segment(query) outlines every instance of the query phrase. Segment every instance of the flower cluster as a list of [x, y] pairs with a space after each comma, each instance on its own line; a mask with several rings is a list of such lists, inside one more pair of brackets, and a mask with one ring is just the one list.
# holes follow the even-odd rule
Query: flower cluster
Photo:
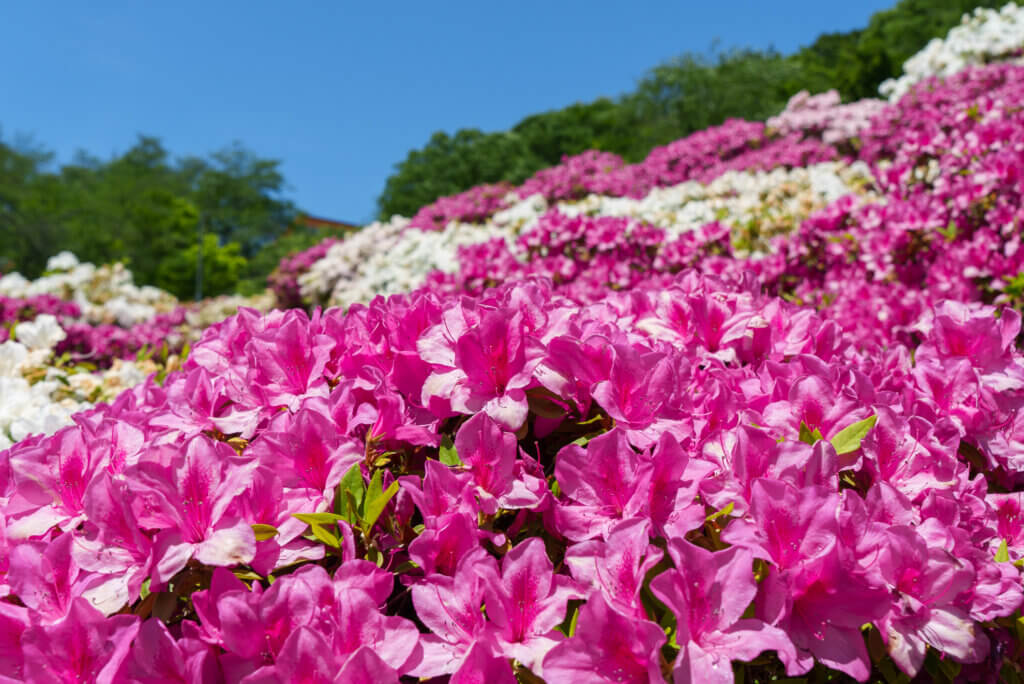
[[300, 275], [308, 271], [314, 263], [324, 258], [331, 246], [338, 241], [334, 238], [327, 238], [314, 246], [283, 258], [276, 269], [268, 277], [268, 287], [274, 293], [277, 305], [282, 308], [300, 307], [304, 305], [298, 279]]
[[[1024, 533], [1024, 355], [1019, 350], [1023, 290], [1024, 67], [1001, 63], [923, 81], [856, 131], [858, 163], [839, 161], [824, 132], [835, 118], [794, 123], [786, 133], [741, 121], [696, 134], [632, 166], [594, 152], [565, 162], [473, 216], [454, 208], [423, 230], [398, 217], [330, 246], [298, 280], [313, 301], [345, 301], [346, 308], [240, 313], [207, 329], [178, 372], [151, 379], [81, 414], [53, 435], [29, 437], [0, 453], [0, 661], [15, 681], [273, 681], [701, 682], [764, 681], [800, 676], [971, 682], [1023, 676]], [[59, 335], [49, 317], [15, 327], [15, 344], [52, 346]]]
[[465, 192], [452, 196], [440, 198], [434, 203], [420, 209], [410, 222], [410, 226], [424, 230], [442, 230], [453, 221], [463, 223], [475, 223], [483, 221], [505, 206], [505, 199], [513, 186], [503, 183], [476, 186]]
[[459, 248], [493, 240], [512, 239], [507, 227], [491, 222], [482, 226], [451, 222], [444, 229], [425, 231], [409, 228], [408, 220], [397, 217], [386, 223], [373, 223], [345, 240], [335, 244], [299, 278], [304, 299], [315, 303], [345, 306], [355, 302], [369, 302], [375, 295], [407, 292], [421, 286], [431, 272], [456, 272], [459, 268]]
[[17, 272], [5, 274], [0, 279], [0, 296], [24, 299], [44, 295], [50, 295], [76, 304], [85, 320], [93, 324], [107, 323], [127, 327], [150, 320], [159, 313], [169, 313], [179, 304], [172, 294], [151, 286], [136, 286], [129, 270], [122, 263], [109, 264], [98, 267], [90, 263], [80, 263], [74, 255], [66, 251], [48, 259], [45, 276], [30, 281]]
[[0, 342], [0, 450], [32, 435], [50, 434], [72, 422], [72, 414], [90, 408], [94, 402], [110, 400], [122, 391], [143, 381], [145, 377], [159, 368], [154, 361], [114, 361], [109, 369], [98, 373], [92, 365], [71, 362], [69, 356], [55, 353], [66, 340], [66, 333], [52, 314], [42, 313], [28, 321], [18, 323], [11, 328], [14, 338]]
[[883, 656], [911, 675], [939, 654], [979, 677], [1019, 658], [1021, 645], [1006, 622], [1022, 602], [1020, 573], [1012, 561], [1024, 557], [1019, 494], [991, 494], [1024, 486], [1024, 464], [1012, 449], [1024, 396], [1024, 358], [1013, 347], [1021, 323], [1014, 311], [948, 302], [931, 309], [917, 346], [859, 352], [829, 319], [758, 292], [753, 281], [731, 283], [685, 271], [666, 286], [638, 287], [582, 306], [558, 295], [549, 281], [532, 277], [469, 298], [419, 293], [321, 313], [247, 311], [207, 330], [180, 371], [79, 416], [75, 425], [0, 453], [3, 557], [0, 591], [20, 599], [4, 607], [5, 633], [15, 639], [7, 667], [30, 682], [56, 676], [144, 682], [165, 661], [184, 679], [256, 681], [315, 673], [319, 681], [397, 681], [401, 675], [508, 682], [526, 669], [547, 681], [732, 681], [734, 663], [752, 672], [800, 675], [818, 663], [863, 681]]
[[[782, 136], [766, 129], [764, 124], [733, 120], [652, 151], [642, 163], [627, 165], [615, 154], [592, 151], [565, 158], [560, 165], [540, 171], [522, 185], [501, 196], [508, 188], [503, 185], [485, 185], [423, 207], [412, 221], [398, 216], [385, 223], [374, 223], [341, 242], [327, 241], [283, 260], [269, 282], [282, 305], [341, 303], [368, 300], [367, 294], [399, 292], [422, 283], [422, 276], [415, 276], [400, 289], [362, 288], [355, 284], [356, 295], [341, 289], [333, 298], [330, 293], [347, 282], [359, 280], [358, 272], [373, 273], [378, 272], [362, 264], [361, 256], [378, 255], [408, 239], [409, 256], [420, 265], [437, 258], [451, 262], [458, 244], [477, 244], [498, 235], [471, 235], [471, 226], [478, 225], [507, 234], [522, 223], [525, 214], [544, 211], [550, 204], [578, 200], [593, 195], [641, 200], [653, 192], [692, 181], [706, 184], [729, 172], [762, 171], [799, 168], [839, 158], [837, 149], [801, 131]], [[424, 238], [409, 234], [417, 230], [432, 232], [448, 231], [445, 238]], [[392, 281], [398, 278], [393, 257], [383, 266]], [[444, 250], [435, 258], [429, 250], [436, 246]]]
[[790, 99], [785, 110], [778, 115], [767, 120], [767, 126], [785, 135], [798, 131], [808, 135], [816, 135], [828, 144], [837, 146], [852, 142], [870, 125], [872, 119], [884, 109], [886, 103], [880, 100], [866, 99], [842, 105], [839, 92], [831, 90], [811, 96], [808, 91], [801, 91]]
[[[679, 251], [712, 224], [725, 227], [732, 236], [724, 241], [742, 255], [767, 248], [769, 238], [791, 230], [814, 212], [845, 195], [856, 195], [864, 201], [875, 197], [870, 169], [863, 163], [826, 162], [806, 168], [778, 169], [768, 172], [727, 172], [707, 185], [694, 181], [664, 188], [655, 188], [641, 199], [592, 195], [551, 205], [539, 194], [512, 203], [482, 224], [450, 223], [442, 230], [426, 232], [408, 229], [401, 220], [374, 224], [334, 246], [300, 278], [305, 298], [317, 303], [342, 306], [369, 301], [376, 295], [406, 292], [429, 283], [462, 284], [468, 292], [528, 271], [552, 277], [560, 284], [573, 279], [580, 268], [594, 269], [593, 260], [584, 255], [594, 244], [575, 246], [559, 238], [558, 246], [538, 244], [566, 217], [579, 217], [574, 229], [577, 238], [602, 241], [608, 248], [600, 261], [616, 271], [638, 277], [655, 269], [677, 271], [690, 261]], [[584, 235], [595, 222], [605, 227], [597, 232], [618, 231], [613, 227], [643, 222], [656, 238], [642, 245], [626, 244], [624, 235]], [[615, 282], [626, 287], [621, 278], [599, 278], [594, 270], [597, 285]], [[625, 252], [650, 254], [627, 265]], [[611, 217], [629, 218], [632, 222], [608, 222]], [[538, 257], [550, 258], [542, 265]]]
[[139, 354], [159, 350], [177, 354], [187, 343], [197, 340], [202, 329], [235, 313], [243, 306], [267, 312], [275, 303], [268, 293], [249, 297], [223, 296], [185, 304], [179, 303], [171, 294], [150, 286], [138, 287], [133, 284], [132, 273], [121, 264], [95, 266], [89, 263], [81, 263], [70, 252], [63, 252], [48, 260], [46, 275], [31, 282], [16, 272], [0, 276], [0, 342], [8, 339], [12, 327], [18, 322], [31, 321], [41, 314], [52, 314], [64, 332], [54, 349], [57, 358], [66, 354], [73, 361], [107, 369], [118, 360], [135, 359]]
[[951, 29], [945, 39], [935, 38], [903, 64], [903, 75], [895, 79], [889, 79], [882, 83], [879, 89], [880, 93], [894, 102], [906, 94], [913, 86], [921, 81], [935, 76], [944, 77], [952, 75], [968, 66], [1008, 60], [1019, 61], [1024, 51], [1024, 7], [1020, 7], [1012, 1], [999, 10], [977, 7], [972, 14], [965, 14], [960, 25]]
[[[162, 374], [175, 367], [177, 357], [189, 343], [197, 340], [203, 329], [236, 313], [241, 305], [267, 311], [273, 304], [272, 296], [242, 297], [220, 297], [179, 306], [127, 326], [105, 321], [117, 321], [126, 310], [119, 306], [126, 301], [123, 296], [114, 297], [101, 304], [88, 298], [113, 287], [105, 274], [119, 273], [119, 282], [131, 283], [131, 274], [119, 269], [81, 264], [67, 252], [50, 259], [51, 274], [32, 282], [12, 273], [3, 280], [6, 290], [21, 293], [55, 291], [71, 299], [63, 299], [55, 294], [29, 294], [23, 298], [0, 295], [0, 449], [34, 435], [50, 434], [71, 422], [72, 415], [102, 401], [109, 401], [155, 372]], [[174, 300], [168, 295], [155, 300]], [[82, 280], [82, 273], [94, 276]], [[83, 307], [93, 315], [83, 315]]]

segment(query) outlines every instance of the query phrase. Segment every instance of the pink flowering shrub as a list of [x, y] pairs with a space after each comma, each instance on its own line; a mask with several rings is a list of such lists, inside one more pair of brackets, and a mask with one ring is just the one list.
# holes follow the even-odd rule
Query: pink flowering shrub
[[85, 361], [102, 368], [109, 367], [114, 359], [134, 359], [144, 348], [152, 351], [166, 348], [170, 354], [179, 352], [186, 341], [180, 330], [186, 322], [186, 307], [180, 306], [170, 312], [157, 314], [153, 319], [124, 328], [113, 324], [103, 324], [93, 325], [82, 322], [67, 323], [64, 327], [68, 336], [58, 344], [55, 350], [57, 354], [68, 353], [74, 361]]
[[886, 108], [887, 103], [881, 100], [866, 99], [846, 104], [841, 104], [839, 92], [833, 90], [812, 95], [805, 91], [799, 92], [790, 99], [785, 110], [778, 115], [767, 120], [765, 125], [785, 136], [793, 132], [801, 132], [806, 136], [820, 137], [827, 144], [839, 146], [848, 143], [853, 143], [870, 125], [873, 118]]
[[[874, 119], [860, 152], [875, 168], [883, 199], [862, 204], [846, 196], [774, 240], [769, 254], [741, 258], [732, 253], [728, 230], [716, 222], [666, 243], [664, 231], [628, 219], [547, 213], [511, 246], [497, 241], [464, 248], [459, 272], [436, 275], [419, 291], [323, 312], [247, 310], [207, 330], [179, 371], [146, 382], [49, 437], [30, 437], [0, 455], [0, 672], [13, 681], [400, 682], [699, 682], [766, 681], [790, 677], [971, 682], [1021, 678], [1024, 536], [1024, 361], [1018, 300], [1024, 68], [994, 66], [923, 84]], [[764, 127], [734, 122], [695, 138], [696, 158], [682, 145], [658, 153], [662, 172], [697, 175], [733, 164], [799, 163], [834, 150], [798, 131], [759, 148], [749, 143]], [[619, 183], [626, 168], [593, 157], [572, 160], [537, 182], [576, 193], [573, 183]]]
[[303, 301], [298, 280], [299, 276], [309, 270], [313, 263], [324, 257], [330, 247], [339, 241], [335, 238], [327, 238], [312, 247], [283, 258], [276, 269], [268, 277], [268, 286], [273, 292], [278, 306], [283, 308], [303, 307]]
[[451, 221], [474, 223], [480, 222], [491, 216], [505, 206], [504, 198], [512, 190], [512, 186], [506, 183], [499, 183], [476, 186], [465, 192], [452, 196], [439, 198], [436, 202], [420, 209], [410, 222], [410, 226], [423, 230], [442, 230]]
[[728, 281], [686, 270], [655, 286], [643, 285], [582, 304], [560, 295], [550, 280], [530, 276], [472, 297], [416, 293], [323, 313], [245, 311], [206, 331], [181, 370], [77, 417], [77, 425], [0, 453], [0, 537], [6, 562], [0, 569], [7, 671], [26, 681], [75, 676], [103, 681], [146, 681], [160, 661], [185, 681], [393, 681], [417, 677], [510, 682], [527, 670], [547, 681], [731, 681], [735, 667], [752, 676], [797, 676], [826, 666], [863, 682], [880, 667], [915, 674], [944, 660], [969, 679], [998, 672], [1023, 655], [1012, 624], [1023, 598], [1018, 560], [1024, 548], [1016, 520], [1024, 471], [1011, 446], [1024, 396], [1024, 359], [1014, 346], [1021, 319], [1011, 311], [950, 301], [931, 308], [913, 346], [861, 349], [818, 313], [759, 293], [754, 280]]
[[104, 323], [94, 325], [83, 321], [78, 304], [50, 295], [40, 295], [27, 298], [0, 297], [0, 343], [9, 339], [11, 330], [16, 323], [33, 320], [40, 314], [53, 314], [67, 335], [55, 348], [56, 355], [68, 354], [72, 361], [89, 363], [105, 369], [116, 359], [133, 359], [142, 349], [159, 350], [166, 344], [169, 352], [179, 352], [185, 340], [178, 330], [185, 322], [186, 307], [179, 307], [169, 312], [158, 314], [151, 320], [126, 327]]
[[0, 342], [7, 340], [10, 335], [10, 329], [19, 322], [31, 321], [41, 314], [50, 314], [56, 317], [59, 324], [81, 317], [81, 311], [77, 304], [59, 298], [53, 295], [39, 295], [26, 298], [20, 298], [0, 296]]

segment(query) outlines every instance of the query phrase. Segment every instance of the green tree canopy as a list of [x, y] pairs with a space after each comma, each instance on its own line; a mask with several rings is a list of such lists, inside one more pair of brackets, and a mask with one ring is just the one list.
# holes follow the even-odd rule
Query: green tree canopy
[[738, 48], [706, 54], [687, 53], [652, 68], [630, 93], [527, 116], [507, 132], [485, 132], [475, 129], [461, 129], [452, 136], [437, 131], [423, 148], [412, 150], [395, 168], [378, 200], [378, 215], [384, 220], [395, 214], [411, 215], [440, 196], [455, 194], [482, 183], [505, 180], [517, 183], [541, 168], [558, 163], [561, 157], [592, 149], [613, 152], [630, 161], [639, 161], [653, 148], [734, 117], [760, 121], [779, 112], [793, 94], [804, 89], [814, 93], [836, 88], [846, 101], [875, 96], [882, 81], [900, 75], [903, 63], [933, 38], [943, 36], [975, 7], [1001, 7], [1007, 0], [901, 0], [893, 8], [873, 14], [866, 27], [849, 32], [821, 34], [813, 43], [788, 56], [775, 51]]
[[17, 269], [30, 278], [40, 274], [49, 255], [66, 248], [81, 259], [101, 263], [122, 259], [131, 268], [137, 283], [158, 285], [185, 299], [193, 294], [201, 234], [203, 247], [204, 295], [234, 291], [241, 279], [259, 277], [249, 271], [248, 259], [288, 230], [295, 216], [295, 207], [280, 196], [285, 182], [277, 161], [260, 158], [237, 143], [205, 158], [189, 157], [174, 161], [157, 138], [141, 136], [129, 150], [106, 161], [80, 152], [71, 163], [50, 171], [51, 158], [39, 150], [0, 143], [0, 270]]

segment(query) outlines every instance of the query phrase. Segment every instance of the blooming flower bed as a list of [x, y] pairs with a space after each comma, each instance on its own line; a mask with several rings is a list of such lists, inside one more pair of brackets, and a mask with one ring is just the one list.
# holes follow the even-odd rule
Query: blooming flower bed
[[[835, 102], [794, 100], [783, 133], [738, 121], [662, 149], [633, 169], [595, 153], [568, 161], [496, 202], [489, 189], [462, 199], [489, 214], [466, 224], [450, 203], [423, 227], [395, 218], [330, 246], [297, 281], [322, 296], [352, 286], [348, 309], [241, 312], [207, 329], [180, 369], [75, 416], [75, 424], [0, 451], [0, 671], [17, 681], [399, 682], [729, 682], [846, 676], [855, 680], [1018, 681], [1024, 676], [1024, 357], [1019, 350], [1024, 273], [1020, 247], [1024, 154], [1024, 67], [991, 65], [921, 82], [862, 126]], [[401, 254], [417, 263], [412, 276], [361, 265]], [[47, 317], [15, 339], [55, 338]], [[703, 202], [716, 216], [686, 211]], [[823, 140], [834, 121], [841, 139]]]
[[16, 339], [0, 341], [0, 449], [6, 449], [14, 443], [33, 435], [51, 434], [60, 428], [72, 424], [72, 414], [90, 408], [96, 401], [108, 401], [124, 390], [141, 382], [150, 374], [160, 370], [160, 365], [151, 359], [115, 360], [107, 370], [97, 371], [93, 365], [72, 362], [69, 355], [55, 352], [68, 337], [52, 314], [43, 313], [10, 327]]
[[91, 407], [96, 402], [111, 400], [122, 391], [143, 381], [148, 375], [173, 369], [178, 355], [188, 343], [197, 340], [203, 329], [237, 312], [240, 305], [270, 310], [273, 297], [220, 297], [183, 305], [161, 290], [134, 287], [129, 272], [119, 265], [98, 267], [80, 263], [67, 252], [50, 259], [47, 275], [32, 282], [15, 273], [0, 278], [0, 290], [17, 296], [0, 296], [0, 450], [35, 434], [49, 434], [71, 423], [73, 414]]
[[896, 101], [909, 91], [914, 84], [934, 76], [946, 77], [952, 75], [968, 66], [973, 66], [1002, 61], [1014, 61], [1019, 63], [1024, 50], [1024, 8], [1012, 1], [997, 11], [987, 8], [976, 8], [973, 13], [964, 15], [960, 26], [952, 28], [945, 39], [934, 38], [928, 45], [905, 62], [903, 75], [895, 79], [888, 79], [880, 85], [880, 92], [892, 101]]

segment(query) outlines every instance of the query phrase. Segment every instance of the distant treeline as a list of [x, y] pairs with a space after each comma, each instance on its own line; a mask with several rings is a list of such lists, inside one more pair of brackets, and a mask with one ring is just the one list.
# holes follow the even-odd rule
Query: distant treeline
[[885, 79], [901, 75], [903, 63], [931, 39], [944, 36], [968, 12], [977, 7], [1002, 7], [1008, 0], [901, 0], [895, 7], [873, 14], [866, 28], [845, 33], [830, 33], [819, 36], [812, 44], [791, 55], [745, 48], [727, 50], [711, 57], [688, 53], [653, 68], [640, 81], [634, 91], [614, 99], [604, 98], [530, 116], [506, 131], [485, 133], [477, 129], [460, 129], [453, 135], [437, 131], [423, 148], [411, 151], [404, 161], [397, 164], [377, 202], [379, 217], [385, 220], [394, 214], [410, 215], [439, 197], [455, 194], [482, 183], [508, 181], [518, 184], [538, 170], [559, 163], [563, 155], [574, 155], [591, 148], [616, 153], [631, 162], [642, 160], [651, 149], [735, 117], [761, 121], [783, 110], [790, 96], [804, 89], [815, 93], [837, 88], [845, 101], [878, 96], [878, 87]]
[[292, 203], [281, 197], [285, 182], [277, 161], [260, 158], [237, 144], [203, 158], [189, 157], [172, 161], [158, 139], [142, 136], [130, 150], [105, 161], [80, 153], [73, 162], [53, 171], [51, 154], [28, 142], [0, 143], [0, 274], [15, 270], [33, 279], [43, 272], [48, 257], [62, 250], [70, 250], [82, 260], [99, 264], [119, 260], [127, 262], [138, 284], [153, 284], [184, 298], [194, 297], [201, 235], [202, 239], [203, 295], [263, 289], [266, 276], [285, 253], [306, 247], [322, 237], [295, 225], [296, 210]]

